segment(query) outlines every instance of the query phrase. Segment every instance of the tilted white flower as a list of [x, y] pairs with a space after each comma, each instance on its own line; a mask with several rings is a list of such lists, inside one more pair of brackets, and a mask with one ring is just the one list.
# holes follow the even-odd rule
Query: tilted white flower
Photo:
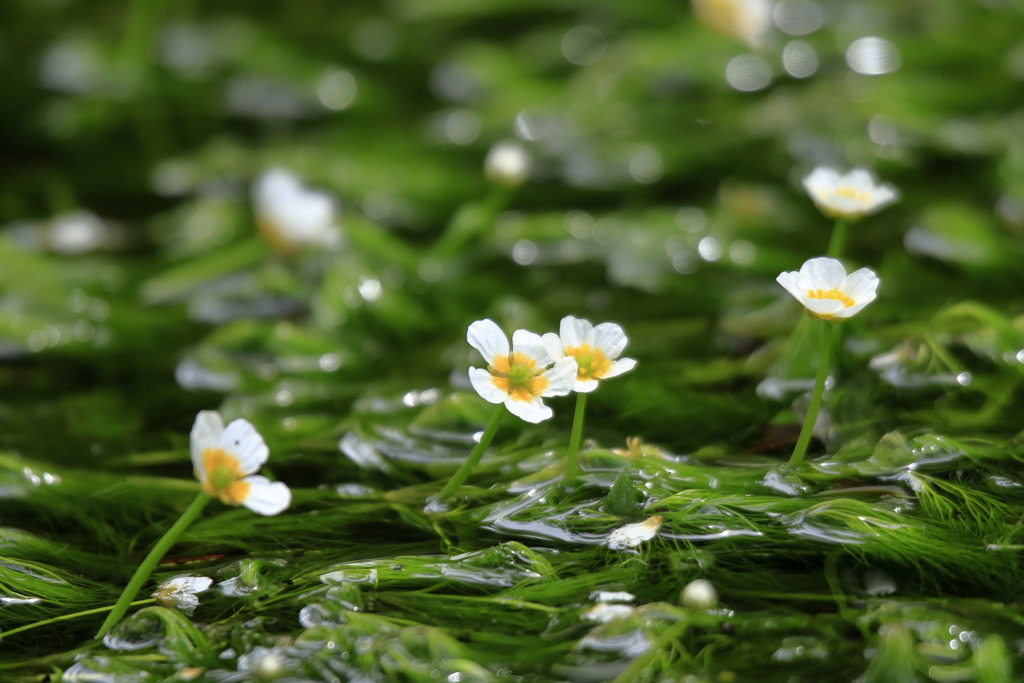
[[614, 323], [607, 322], [594, 326], [589, 321], [566, 315], [561, 321], [559, 334], [548, 333], [543, 336], [544, 345], [549, 355], [556, 360], [568, 356], [574, 358], [577, 364], [577, 374], [573, 389], [577, 392], [592, 392], [598, 387], [599, 381], [620, 375], [632, 369], [636, 364], [636, 360], [628, 358], [619, 359], [628, 341], [621, 327]]
[[469, 377], [474, 389], [486, 400], [494, 404], [503, 403], [510, 412], [528, 422], [538, 423], [551, 417], [553, 413], [542, 401], [543, 397], [566, 395], [571, 391], [576, 374], [576, 361], [569, 356], [555, 360], [550, 357], [540, 336], [522, 329], [514, 331], [511, 350], [506, 336], [497, 324], [487, 318], [470, 324], [467, 335], [468, 343], [479, 351], [488, 365], [486, 369], [470, 367]]
[[799, 271], [782, 272], [776, 281], [802, 303], [812, 316], [828, 320], [850, 318], [875, 299], [879, 280], [875, 273], [867, 268], [862, 268], [847, 275], [841, 262], [833, 258], [820, 257], [807, 260]]
[[191, 615], [200, 602], [196, 594], [206, 591], [211, 587], [213, 580], [207, 577], [185, 576], [178, 576], [161, 583], [151, 595], [164, 606], [174, 607], [187, 614]]
[[855, 219], [877, 211], [898, 199], [898, 191], [890, 184], [879, 184], [869, 170], [862, 168], [855, 168], [842, 176], [836, 169], [821, 166], [814, 169], [812, 173], [803, 179], [803, 184], [809, 195], [821, 211], [828, 216], [849, 219]]
[[275, 249], [284, 253], [291, 253], [306, 247], [330, 248], [340, 244], [340, 234], [336, 224], [336, 203], [333, 197], [325, 192], [306, 188], [294, 174], [283, 169], [275, 168], [264, 172], [256, 181], [253, 191], [253, 199], [256, 210], [259, 230]]
[[621, 550], [634, 547], [655, 537], [662, 526], [663, 520], [660, 515], [655, 515], [642, 522], [627, 524], [611, 532], [606, 539], [607, 547], [614, 550]]
[[269, 451], [262, 437], [248, 420], [236, 419], [225, 428], [221, 415], [215, 411], [200, 411], [191, 430], [191, 456], [196, 476], [204, 492], [230, 505], [242, 505], [262, 515], [275, 515], [286, 509], [291, 501], [291, 492], [284, 483], [271, 481], [262, 475], [253, 475], [268, 458]]
[[692, 0], [693, 7], [698, 18], [711, 28], [719, 32], [739, 39], [752, 48], [758, 48], [763, 46], [772, 28], [772, 16], [773, 4], [772, 0]]

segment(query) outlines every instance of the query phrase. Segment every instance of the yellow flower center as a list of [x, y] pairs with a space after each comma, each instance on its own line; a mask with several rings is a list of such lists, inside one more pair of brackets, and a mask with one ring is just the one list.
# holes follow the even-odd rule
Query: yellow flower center
[[827, 291], [820, 288], [816, 290], [808, 290], [807, 298], [814, 299], [827, 299], [839, 301], [846, 307], [850, 307], [855, 304], [854, 300], [837, 288], [833, 288]]
[[536, 361], [522, 352], [515, 351], [506, 356], [495, 356], [488, 369], [492, 376], [492, 384], [507, 394], [514, 400], [528, 402], [541, 395], [548, 388], [548, 380], [542, 376], [543, 369], [536, 366]]
[[297, 251], [296, 245], [284, 235], [275, 222], [263, 216], [259, 216], [257, 223], [258, 231], [276, 252], [285, 256], [289, 256], [293, 254]]
[[581, 380], [594, 379], [602, 379], [611, 367], [611, 360], [606, 357], [600, 347], [593, 347], [585, 343], [578, 347], [565, 347], [565, 353], [576, 360], [578, 368], [577, 378]]
[[862, 203], [867, 203], [869, 199], [869, 192], [857, 190], [849, 187], [838, 187], [835, 191], [835, 196], [841, 198], [852, 199]]
[[250, 484], [241, 480], [244, 475], [239, 462], [236, 457], [218, 448], [204, 450], [202, 456], [203, 467], [206, 474], [206, 480], [202, 486], [203, 491], [209, 495], [218, 497], [223, 503], [231, 505], [241, 505], [248, 495]]

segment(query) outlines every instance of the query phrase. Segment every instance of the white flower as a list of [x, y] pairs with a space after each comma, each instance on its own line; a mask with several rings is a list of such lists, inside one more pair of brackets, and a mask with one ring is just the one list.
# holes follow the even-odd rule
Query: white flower
[[784, 272], [777, 277], [777, 282], [805, 306], [811, 315], [828, 320], [850, 318], [875, 299], [879, 280], [875, 273], [866, 267], [847, 275], [841, 261], [826, 256], [807, 260], [798, 272], [794, 271]]
[[635, 367], [636, 360], [628, 358], [618, 359], [625, 347], [628, 341], [621, 327], [614, 323], [601, 323], [595, 327], [587, 320], [566, 316], [561, 321], [559, 334], [547, 333], [542, 337], [548, 353], [552, 358], [559, 359], [569, 356], [576, 360], [578, 371], [573, 389], [578, 392], [591, 392], [597, 388], [599, 381], [620, 375]]
[[598, 603], [630, 603], [636, 600], [636, 596], [629, 592], [625, 591], [604, 591], [598, 590], [591, 593], [588, 597]]
[[528, 177], [531, 163], [530, 158], [525, 149], [518, 142], [502, 141], [491, 147], [485, 159], [485, 172], [488, 178], [495, 182], [512, 187], [518, 186]]
[[571, 391], [576, 373], [576, 361], [569, 357], [564, 357], [556, 361], [549, 356], [539, 335], [521, 329], [513, 332], [511, 352], [505, 335], [494, 321], [486, 319], [471, 323], [467, 335], [468, 343], [479, 351], [489, 366], [485, 369], [470, 367], [469, 374], [471, 383], [480, 396], [492, 403], [504, 403], [509, 411], [527, 422], [536, 423], [552, 417], [552, 411], [541, 401], [542, 397], [566, 395]]
[[206, 591], [211, 587], [213, 580], [207, 577], [181, 576], [167, 580], [159, 585], [152, 595], [159, 602], [165, 606], [174, 607], [187, 614], [191, 615], [200, 602], [196, 594]]
[[305, 247], [331, 248], [340, 244], [340, 235], [335, 223], [336, 206], [334, 198], [327, 193], [306, 188], [295, 175], [288, 171], [276, 168], [264, 172], [255, 183], [253, 197], [257, 215], [259, 230], [274, 248], [284, 253], [291, 253]]
[[607, 547], [614, 550], [620, 550], [634, 547], [653, 538], [661, 528], [663, 520], [661, 516], [655, 515], [642, 522], [627, 524], [611, 532], [606, 540]]
[[863, 168], [856, 168], [844, 175], [830, 167], [818, 167], [802, 181], [805, 189], [821, 211], [828, 216], [853, 219], [875, 212], [898, 199], [898, 191], [890, 184], [878, 184], [871, 172]]
[[684, 606], [695, 609], [705, 610], [713, 608], [717, 603], [717, 593], [710, 581], [703, 579], [695, 579], [687, 584], [682, 591], [681, 595], [681, 599]]
[[599, 603], [584, 611], [581, 615], [583, 619], [598, 623], [607, 623], [612, 621], [630, 616], [635, 613], [635, 608], [629, 605], [619, 604]]
[[268, 459], [269, 451], [263, 439], [250, 422], [243, 419], [234, 420], [225, 428], [220, 414], [215, 411], [200, 411], [191, 430], [191, 456], [196, 475], [204, 492], [230, 505], [242, 505], [262, 515], [276, 515], [288, 507], [291, 501], [291, 492], [283, 482], [272, 482], [265, 477], [253, 474]]
[[692, 0], [693, 7], [698, 18], [714, 30], [739, 39], [752, 48], [759, 48], [764, 44], [772, 27], [772, 14], [773, 4], [771, 0]]

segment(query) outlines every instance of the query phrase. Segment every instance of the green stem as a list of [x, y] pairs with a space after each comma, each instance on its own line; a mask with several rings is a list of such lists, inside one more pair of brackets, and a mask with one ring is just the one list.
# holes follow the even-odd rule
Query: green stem
[[[54, 623], [105, 612], [112, 610], [114, 606], [101, 607], [69, 614], [62, 615], [21, 626], [4, 632], [0, 632], [0, 640], [12, 635], [23, 632]], [[132, 602], [129, 606], [135, 606], [147, 604], [155, 602], [153, 598], [144, 599]]]
[[837, 217], [827, 250], [827, 256], [838, 259], [841, 257], [845, 245], [847, 229], [847, 221]]
[[201, 491], [199, 494], [172, 526], [157, 543], [139, 566], [97, 634], [97, 638], [101, 638], [122, 619], [143, 584], [166, 553], [182, 533], [198, 516], [202, 510], [213, 498], [207, 494]]
[[463, 463], [439, 493], [438, 500], [443, 502], [450, 498], [466, 480], [489, 446], [495, 435], [499, 426], [505, 410], [503, 406], [498, 406], [487, 425], [480, 440]]
[[443, 261], [449, 260], [470, 244], [491, 230], [498, 215], [508, 204], [511, 196], [510, 188], [495, 184], [486, 196], [477, 201], [467, 203], [458, 209], [452, 218], [438, 242], [432, 248], [432, 256]]
[[818, 362], [819, 363], [810, 403], [804, 422], [795, 447], [789, 462], [790, 465], [797, 465], [802, 461], [809, 444], [822, 401], [825, 385], [829, 369], [829, 360], [831, 348], [839, 330], [839, 324], [833, 324], [832, 329], [828, 333], [821, 336], [821, 344]]
[[577, 400], [570, 440], [566, 455], [564, 472], [563, 477], [563, 485], [570, 485], [578, 474], [578, 455], [581, 442], [584, 419], [584, 413], [587, 393], [577, 392]]

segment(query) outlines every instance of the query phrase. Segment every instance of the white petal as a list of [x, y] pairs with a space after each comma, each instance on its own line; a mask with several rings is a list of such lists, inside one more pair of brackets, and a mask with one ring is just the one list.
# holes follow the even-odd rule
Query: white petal
[[599, 385], [599, 381], [595, 379], [577, 379], [574, 383], [572, 390], [579, 393], [590, 393], [597, 389]]
[[614, 359], [619, 357], [627, 345], [628, 340], [621, 326], [615, 323], [607, 322], [597, 325], [594, 329], [594, 335], [595, 345], [600, 348], [608, 359]]
[[481, 353], [486, 363], [491, 364], [496, 356], [508, 357], [509, 353], [509, 345], [507, 337], [498, 325], [489, 318], [472, 323], [468, 328], [467, 337], [467, 342]]
[[606, 539], [606, 545], [611, 549], [624, 549], [636, 546], [655, 537], [661, 526], [663, 521], [660, 516], [656, 515], [649, 518], [643, 522], [628, 524], [612, 531]]
[[614, 620], [631, 616], [635, 611], [634, 607], [627, 605], [601, 602], [586, 610], [580, 616], [586, 620], [602, 624], [610, 622]]
[[804, 188], [813, 199], [818, 199], [832, 192], [838, 184], [839, 178], [838, 172], [832, 168], [819, 166], [803, 179]]
[[469, 370], [469, 376], [472, 386], [483, 399], [491, 403], [498, 404], [504, 402], [508, 396], [507, 392], [503, 391], [493, 383], [493, 377], [490, 372], [485, 369], [471, 367]]
[[255, 183], [253, 190], [253, 197], [259, 212], [264, 213], [271, 211], [275, 204], [285, 201], [300, 189], [300, 183], [295, 175], [281, 168], [273, 168], [262, 173]]
[[599, 590], [591, 593], [588, 597], [598, 603], [628, 603], [636, 601], [636, 595], [626, 591], [603, 591]]
[[899, 194], [895, 187], [885, 184], [875, 188], [871, 203], [871, 210], [877, 210], [894, 202], [898, 199]]
[[521, 401], [515, 400], [510, 397], [505, 400], [505, 407], [514, 415], [530, 423], [538, 423], [552, 417], [553, 412], [549, 407], [545, 406], [539, 397], [535, 398], [530, 401]]
[[554, 359], [550, 357], [547, 351], [544, 340], [539, 335], [520, 328], [513, 333], [512, 342], [513, 351], [520, 351], [536, 361], [538, 365], [543, 366], [549, 365]]
[[318, 191], [303, 191], [274, 206], [269, 216], [285, 238], [300, 244], [320, 245], [324, 243], [334, 231], [335, 202], [331, 196]]
[[843, 303], [837, 300], [831, 299], [817, 299], [805, 298], [802, 302], [807, 309], [818, 315], [829, 316], [839, 315], [844, 309]]
[[190, 434], [190, 449], [194, 470], [198, 480], [202, 483], [206, 481], [206, 473], [203, 468], [202, 455], [205, 450], [218, 446], [220, 437], [224, 430], [223, 419], [217, 411], [199, 411]]
[[565, 356], [566, 355], [562, 341], [558, 334], [552, 333], [547, 333], [542, 336], [542, 338], [545, 348], [548, 354], [552, 359], [556, 360]]
[[249, 474], [257, 471], [269, 456], [269, 450], [262, 437], [251, 423], [244, 419], [236, 419], [229, 424], [220, 436], [218, 447], [238, 459], [241, 474]]
[[877, 275], [871, 270], [867, 268], [862, 268], [848, 275], [841, 288], [843, 292], [857, 303], [869, 295], [873, 295], [877, 289], [879, 282]]
[[594, 328], [590, 322], [584, 319], [578, 319], [572, 316], [565, 316], [560, 323], [560, 336], [565, 347], [578, 347], [585, 343], [594, 345], [593, 332]]
[[851, 317], [857, 313], [870, 303], [877, 297], [872, 293], [860, 301], [849, 307], [845, 307], [836, 313], [834, 317], [841, 318], [847, 318]]
[[[850, 296], [856, 301], [854, 305], [843, 309], [835, 315], [841, 318], [849, 318], [857, 313], [870, 303], [876, 299], [876, 291], [873, 287], [869, 289], [862, 289], [861, 293], [856, 297]], [[877, 279], [874, 284], [877, 286]]]
[[802, 286], [802, 278], [799, 272], [793, 271], [781, 273], [777, 278], [777, 282], [782, 286], [801, 303], [805, 301], [807, 292], [807, 288]]
[[612, 362], [608, 370], [605, 374], [602, 379], [608, 379], [622, 374], [634, 368], [637, 362], [635, 359], [627, 358], [623, 358]]
[[249, 484], [248, 494], [241, 504], [259, 514], [267, 516], [276, 515], [283, 511], [290, 505], [292, 497], [289, 488], [282, 482], [272, 482], [265, 477], [258, 475], [245, 477], [242, 481]]
[[548, 384], [546, 389], [541, 395], [545, 397], [566, 395], [573, 389], [578, 372], [578, 367], [575, 359], [567, 356], [556, 361], [554, 365], [543, 373], [543, 377], [547, 380]]
[[199, 593], [208, 590], [214, 581], [209, 577], [185, 576], [179, 576], [166, 581], [159, 586], [160, 589], [168, 589], [176, 592]]
[[876, 181], [872, 173], [867, 169], [858, 167], [853, 169], [843, 176], [839, 185], [863, 192], [872, 193], [876, 186]]
[[839, 260], [827, 257], [818, 257], [806, 261], [801, 268], [800, 273], [803, 279], [803, 283], [809, 289], [822, 289], [827, 291], [841, 286], [846, 277], [845, 269]]

